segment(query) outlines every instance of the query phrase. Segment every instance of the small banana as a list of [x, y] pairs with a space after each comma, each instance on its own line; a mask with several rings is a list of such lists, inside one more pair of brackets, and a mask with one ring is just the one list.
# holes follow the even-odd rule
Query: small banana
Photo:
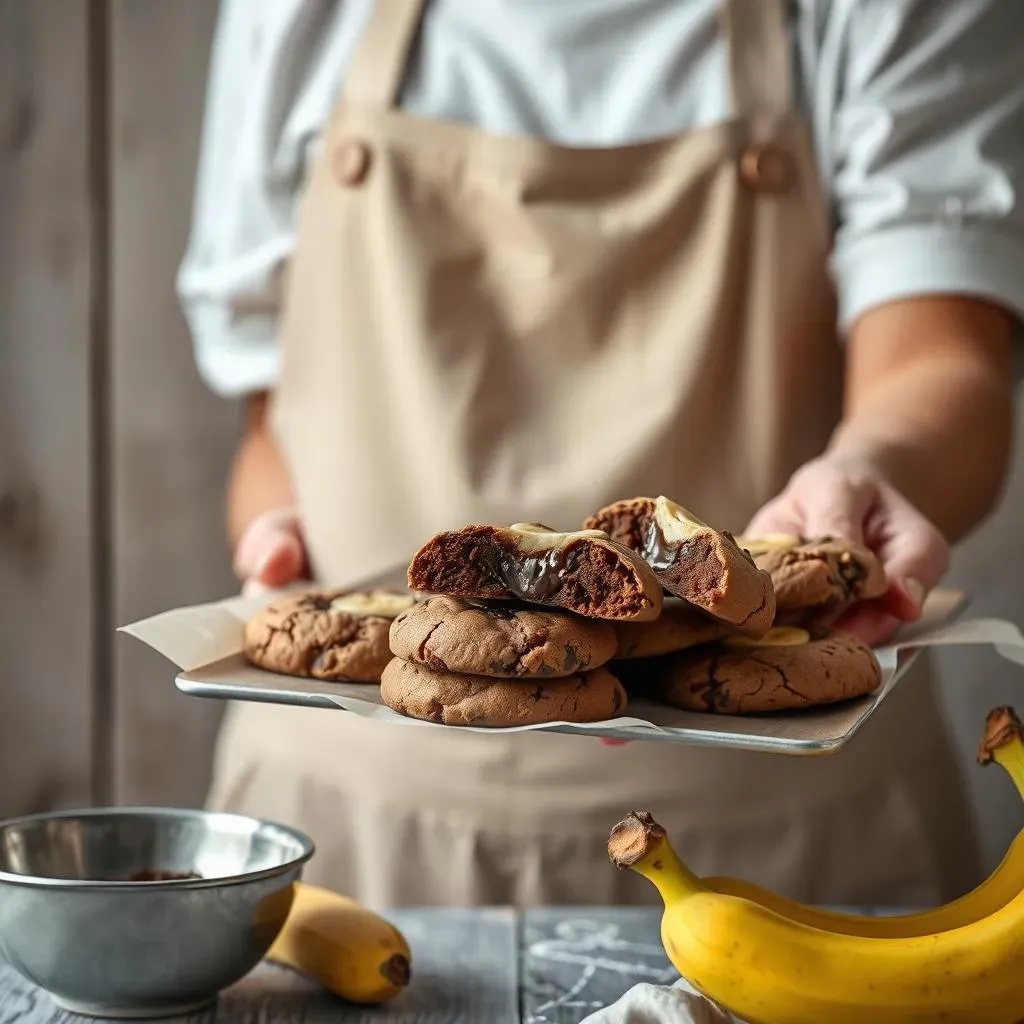
[[[944, 908], [902, 918], [890, 933], [863, 928], [863, 919], [814, 911], [755, 889], [756, 899], [721, 891], [722, 887], [742, 893], [745, 887], [727, 880], [703, 881], [690, 872], [674, 852], [663, 829], [645, 812], [631, 814], [616, 826], [609, 839], [609, 854], [617, 866], [638, 871], [657, 887], [665, 903], [661, 935], [668, 956], [680, 973], [707, 997], [752, 1024], [922, 1024], [941, 1020], [951, 1024], [1013, 1024], [1024, 1016], [1024, 855], [1020, 854], [1023, 832], [989, 882]], [[999, 708], [989, 714], [979, 754], [980, 763], [998, 762], [1024, 793], [1024, 728], [1011, 708]], [[934, 930], [920, 931], [920, 921], [930, 921]]]
[[294, 903], [282, 929], [266, 955], [267, 959], [310, 975], [335, 994], [352, 1003], [373, 1004], [385, 1002], [400, 993], [410, 983], [411, 953], [406, 940], [396, 928], [377, 914], [348, 898], [309, 884], [299, 882], [294, 884]]

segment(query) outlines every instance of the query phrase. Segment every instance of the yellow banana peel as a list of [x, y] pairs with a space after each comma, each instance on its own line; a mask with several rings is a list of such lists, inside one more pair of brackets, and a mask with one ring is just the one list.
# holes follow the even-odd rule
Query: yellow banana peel
[[[1019, 834], [1001, 865], [977, 889], [945, 906], [914, 915], [877, 919], [820, 911], [734, 879], [699, 879], [680, 861], [663, 830], [647, 812], [633, 812], [613, 829], [607, 848], [615, 865], [641, 873], [658, 888], [665, 905], [661, 932], [666, 952], [677, 970], [709, 998], [751, 1024], [922, 1024], [941, 1020], [950, 1024], [1015, 1024], [1024, 1018], [1024, 831]], [[1024, 728], [1012, 708], [1002, 707], [989, 713], [978, 762], [1001, 764], [1024, 797]]]
[[336, 995], [350, 1002], [364, 1004], [381, 1004], [398, 995], [410, 982], [411, 951], [400, 931], [379, 915], [347, 897], [306, 883], [298, 882], [294, 886], [294, 900], [285, 924], [266, 955], [267, 960], [285, 965], [311, 976]]

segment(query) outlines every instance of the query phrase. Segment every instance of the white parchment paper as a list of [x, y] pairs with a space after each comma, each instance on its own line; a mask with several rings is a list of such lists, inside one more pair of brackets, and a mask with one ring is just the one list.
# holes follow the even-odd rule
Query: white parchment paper
[[[871, 696], [822, 708], [746, 716], [726, 716], [688, 712], [632, 697], [627, 716], [598, 723], [558, 723], [502, 729], [458, 727], [477, 732], [544, 730], [623, 738], [646, 739], [810, 754], [831, 752], [845, 744], [873, 713], [903, 675], [918, 652], [927, 647], [964, 644], [992, 645], [1004, 657], [1024, 666], [1024, 637], [1016, 625], [996, 618], [957, 619], [965, 597], [957, 591], [939, 590], [930, 595], [921, 620], [904, 629], [895, 642], [876, 651], [884, 675], [881, 685]], [[181, 690], [200, 696], [336, 708], [367, 717], [419, 728], [456, 728], [405, 718], [381, 703], [378, 687], [300, 679], [257, 669], [246, 661], [241, 651], [244, 622], [259, 608], [278, 594], [247, 599], [233, 598], [208, 604], [175, 609], [122, 627], [123, 631], [164, 655], [179, 671], [175, 681]]]

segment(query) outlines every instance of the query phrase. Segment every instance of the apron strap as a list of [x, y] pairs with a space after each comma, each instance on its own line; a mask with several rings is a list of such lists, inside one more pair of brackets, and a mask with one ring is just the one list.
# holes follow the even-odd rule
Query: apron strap
[[409, 52], [420, 24], [424, 0], [374, 0], [371, 12], [345, 74], [342, 92], [344, 98], [360, 104], [389, 108], [396, 102], [401, 87]]
[[791, 57], [788, 29], [788, 0], [723, 0], [722, 14], [729, 53], [730, 75], [734, 115], [740, 116], [765, 111], [780, 113], [787, 111], [791, 104]]

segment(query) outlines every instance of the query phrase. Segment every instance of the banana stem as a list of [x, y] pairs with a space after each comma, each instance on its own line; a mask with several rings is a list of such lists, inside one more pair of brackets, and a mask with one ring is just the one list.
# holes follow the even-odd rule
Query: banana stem
[[676, 900], [708, 890], [703, 882], [682, 862], [671, 845], [664, 830], [648, 812], [632, 812], [614, 827], [607, 842], [610, 859], [620, 869], [631, 869], [642, 875], [655, 885], [666, 905]]
[[996, 761], [1009, 775], [1022, 797], [1024, 797], [1024, 726], [1013, 708], [1004, 706], [991, 710], [986, 718], [984, 735], [979, 745], [977, 759], [980, 764], [984, 765]]

